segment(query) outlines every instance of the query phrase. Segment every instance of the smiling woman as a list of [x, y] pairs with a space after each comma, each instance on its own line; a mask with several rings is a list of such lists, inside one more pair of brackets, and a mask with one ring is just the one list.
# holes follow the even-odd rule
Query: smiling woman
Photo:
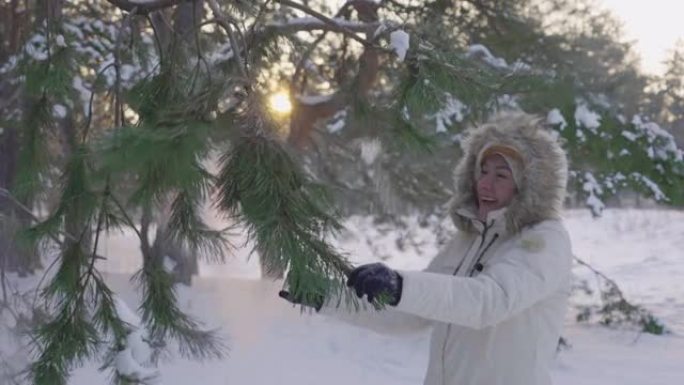
[[[426, 329], [432, 331], [425, 385], [485, 384], [490, 385], [551, 385], [549, 370], [564, 320], [571, 281], [572, 251], [570, 240], [560, 217], [567, 180], [567, 160], [561, 145], [544, 126], [542, 119], [522, 113], [499, 113], [487, 122], [470, 130], [462, 142], [464, 153], [454, 173], [455, 190], [450, 211], [458, 232], [445, 247], [430, 263], [425, 271], [398, 271], [379, 263], [357, 266], [348, 276], [348, 283], [363, 304], [356, 313], [337, 306], [341, 299], [333, 298], [310, 301], [281, 292], [281, 296], [287, 300], [313, 307], [321, 314], [333, 315], [343, 320], [384, 333], [403, 333]], [[377, 310], [373, 300], [385, 296], [387, 306]]]
[[497, 153], [492, 153], [487, 155], [483, 156], [479, 170], [479, 175], [476, 175], [476, 189], [478, 208], [478, 218], [483, 221], [486, 219], [489, 212], [500, 209], [508, 205], [511, 201], [516, 193], [516, 186], [513, 168], [503, 154]]

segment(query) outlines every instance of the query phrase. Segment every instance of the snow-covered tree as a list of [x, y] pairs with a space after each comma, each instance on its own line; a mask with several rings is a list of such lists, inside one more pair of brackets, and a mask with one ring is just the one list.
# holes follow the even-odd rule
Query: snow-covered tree
[[668, 125], [680, 144], [684, 143], [684, 40], [679, 40], [672, 49], [664, 62], [665, 70], [664, 74], [657, 79], [653, 105], [654, 113], [659, 119]]

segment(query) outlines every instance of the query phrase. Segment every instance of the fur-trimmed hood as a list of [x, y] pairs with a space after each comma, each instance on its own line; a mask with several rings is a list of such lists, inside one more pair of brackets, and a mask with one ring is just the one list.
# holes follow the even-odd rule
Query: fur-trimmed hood
[[567, 163], [566, 154], [558, 142], [538, 117], [520, 112], [504, 112], [495, 116], [485, 123], [470, 130], [462, 143], [464, 153], [454, 171], [455, 191], [450, 204], [450, 213], [455, 224], [459, 230], [471, 232], [476, 231], [469, 216], [462, 213], [477, 213], [477, 202], [475, 190], [475, 171], [478, 154], [486, 147], [497, 145], [511, 146], [522, 155], [524, 165], [520, 184], [516, 195], [505, 211], [506, 231], [512, 234], [517, 233], [524, 227], [549, 219], [559, 218], [565, 196], [567, 180]]

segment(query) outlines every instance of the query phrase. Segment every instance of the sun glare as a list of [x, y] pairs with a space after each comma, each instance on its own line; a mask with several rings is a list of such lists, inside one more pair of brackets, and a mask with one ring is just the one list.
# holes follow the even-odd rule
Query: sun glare
[[277, 93], [273, 94], [269, 97], [269, 105], [272, 110], [277, 113], [282, 114], [289, 114], [292, 110], [292, 104], [290, 100], [289, 96], [286, 92], [282, 91]]

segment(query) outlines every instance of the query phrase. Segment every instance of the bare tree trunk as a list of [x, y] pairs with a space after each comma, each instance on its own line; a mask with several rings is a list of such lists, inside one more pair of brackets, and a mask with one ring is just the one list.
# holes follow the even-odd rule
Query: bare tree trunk
[[204, 15], [203, 0], [195, 0], [197, 1], [182, 3], [176, 7], [173, 17], [173, 23], [176, 36], [176, 44], [184, 48], [189, 48], [193, 47], [195, 40], [195, 34], [199, 32], [198, 28], [202, 21]]
[[[0, 263], [6, 272], [16, 272], [23, 276], [29, 274], [41, 266], [35, 250], [28, 250], [19, 246], [16, 240], [16, 231], [29, 225], [30, 221], [29, 215], [19, 208], [7, 197], [0, 195]], [[0, 17], [2, 21], [0, 30], [0, 64], [5, 62], [20, 50], [29, 31], [31, 22], [31, 13], [23, 7], [19, 0], [0, 3]], [[19, 151], [21, 139], [19, 127], [5, 125], [0, 127], [0, 187], [12, 192], [17, 176]], [[21, 106], [25, 107], [27, 100], [22, 95], [18, 85], [0, 79], [0, 115], [9, 116]], [[48, 15], [55, 16], [61, 14], [61, 1], [48, 2], [43, 0], [39, 4], [43, 10], [38, 10], [33, 14], [39, 23]], [[26, 206], [31, 207], [31, 202], [23, 202]]]
[[64, 3], [64, 0], [39, 0], [37, 3], [36, 16], [37, 14], [37, 21], [41, 22], [44, 20], [58, 20], [62, 15], [62, 11]]
[[[30, 217], [18, 207], [6, 196], [0, 194], [0, 263], [6, 272], [15, 272], [22, 276], [30, 274], [40, 265], [35, 251], [22, 247], [16, 242], [17, 232], [30, 224]], [[18, 146], [18, 133], [16, 127], [5, 127], [3, 133], [0, 137], [0, 187], [9, 191], [13, 188], [17, 170]]]
[[[17, 162], [18, 136], [16, 126], [0, 126], [0, 188], [11, 190], [15, 178]], [[10, 221], [15, 215], [13, 206], [8, 197], [0, 195], [0, 265], [4, 271], [15, 271], [19, 268], [14, 245], [12, 231], [10, 231]], [[16, 13], [18, 4], [17, 0], [13, 0], [10, 4], [0, 4], [0, 14], [2, 21], [0, 28], [2, 39], [0, 43], [0, 64], [5, 62], [16, 50], [15, 34], [19, 29], [12, 23], [13, 17]], [[6, 82], [0, 81], [0, 106], [6, 106], [0, 110], [4, 116], [14, 103], [10, 99], [14, 91], [14, 87]]]

